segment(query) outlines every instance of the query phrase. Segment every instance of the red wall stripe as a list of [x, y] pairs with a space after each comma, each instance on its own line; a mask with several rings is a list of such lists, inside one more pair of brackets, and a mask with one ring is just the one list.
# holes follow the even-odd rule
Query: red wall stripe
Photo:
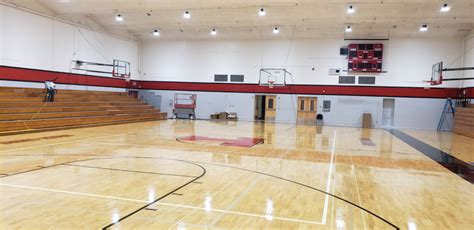
[[56, 83], [68, 84], [81, 85], [91, 86], [114, 87], [125, 88], [126, 84], [125, 80], [116, 78], [85, 75], [61, 72], [50, 71], [31, 69], [4, 66], [0, 66], [0, 80], [26, 81], [31, 82], [43, 82], [47, 80], [52, 80], [57, 79]]
[[[129, 83], [131, 88], [140, 89], [163, 90], [190, 91], [226, 92], [245, 93], [267, 93], [290, 94], [306, 94], [329, 95], [364, 96], [395, 97], [439, 98], [445, 98], [449, 97], [456, 98], [460, 89], [454, 88], [434, 88], [426, 89], [419, 87], [393, 87], [371, 86], [309, 85], [291, 85], [283, 87], [274, 87], [273, 89], [255, 84], [219, 83], [174, 82], [152, 81], [133, 81]], [[56, 83], [80, 85], [110, 87], [127, 88], [127, 83], [122, 79], [112, 78], [69, 73], [23, 68], [4, 66], [0, 66], [0, 80], [26, 81], [33, 82], [43, 82], [47, 80], [57, 79]], [[471, 99], [474, 95], [474, 88], [467, 88]]]
[[474, 87], [469, 87], [465, 88], [462, 89], [460, 90], [465, 92], [465, 97], [472, 99], [474, 99]]
[[409, 87], [391, 87], [369, 86], [345, 86], [323, 85], [289, 85], [282, 87], [275, 87], [272, 89], [257, 84], [201, 83], [177, 82], [136, 81], [135, 87], [143, 89], [164, 90], [200, 91], [221, 92], [252, 93], [267, 93], [290, 94], [306, 94], [329, 95], [341, 95], [364, 96], [398, 97], [438, 98], [457, 97], [459, 89], [455, 88], [432, 88], [428, 89]]

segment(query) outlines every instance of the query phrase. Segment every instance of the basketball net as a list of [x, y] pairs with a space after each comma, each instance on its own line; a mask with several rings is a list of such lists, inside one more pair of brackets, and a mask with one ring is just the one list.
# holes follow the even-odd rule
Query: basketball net
[[269, 88], [271, 88], [271, 90], [274, 86], [274, 81], [272, 80], [268, 80]]

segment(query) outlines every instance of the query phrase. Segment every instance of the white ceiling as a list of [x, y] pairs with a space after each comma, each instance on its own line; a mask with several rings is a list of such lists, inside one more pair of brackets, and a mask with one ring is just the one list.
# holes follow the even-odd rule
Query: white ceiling
[[[96, 28], [124, 36], [131, 36], [141, 40], [156, 39], [151, 33], [155, 28], [161, 31], [160, 39], [267, 39], [296, 38], [300, 39], [311, 38], [387, 38], [395, 36], [464, 36], [474, 29], [474, 0], [356, 0], [352, 1], [336, 0], [302, 0], [298, 1], [278, 0], [142, 0], [135, 1], [124, 0], [0, 0], [9, 3], [73, 22]], [[346, 14], [346, 8], [350, 2], [357, 8], [355, 14]], [[440, 12], [440, 6], [446, 2], [452, 7], [450, 11], [445, 13]], [[417, 30], [423, 24], [428, 24], [429, 32], [421, 33]], [[267, 15], [263, 17], [258, 16], [258, 10], [262, 6], [266, 9]], [[190, 10], [192, 19], [184, 19], [182, 15], [185, 10]], [[114, 21], [117, 13], [123, 14], [124, 22]], [[212, 37], [209, 30], [214, 27], [218, 29], [218, 36]], [[353, 33], [344, 33], [345, 25], [352, 25]], [[280, 35], [271, 34], [274, 26], [280, 27]]]

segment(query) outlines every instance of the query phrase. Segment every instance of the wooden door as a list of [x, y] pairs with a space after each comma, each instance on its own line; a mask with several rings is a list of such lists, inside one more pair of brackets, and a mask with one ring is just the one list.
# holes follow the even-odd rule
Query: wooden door
[[276, 96], [274, 95], [268, 95], [266, 96], [265, 111], [265, 121], [275, 121], [276, 113]]
[[316, 109], [317, 103], [317, 97], [298, 97], [297, 118], [297, 123], [300, 124], [316, 124], [316, 120], [317, 108]]

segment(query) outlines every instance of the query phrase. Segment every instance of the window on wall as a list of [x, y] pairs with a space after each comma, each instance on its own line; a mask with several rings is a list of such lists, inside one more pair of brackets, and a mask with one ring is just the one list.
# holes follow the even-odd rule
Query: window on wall
[[274, 100], [272, 99], [268, 99], [268, 109], [273, 109], [274, 107]]
[[228, 80], [228, 75], [222, 74], [215, 74], [214, 77], [214, 81], [217, 82], [227, 82]]
[[300, 111], [304, 111], [305, 108], [304, 107], [305, 100], [300, 100]]
[[323, 103], [323, 111], [328, 112], [330, 111], [331, 107], [331, 101], [328, 100], [324, 100]]
[[244, 75], [231, 75], [230, 80], [232, 82], [244, 82]]
[[310, 111], [315, 111], [315, 101], [314, 100], [310, 100]]

